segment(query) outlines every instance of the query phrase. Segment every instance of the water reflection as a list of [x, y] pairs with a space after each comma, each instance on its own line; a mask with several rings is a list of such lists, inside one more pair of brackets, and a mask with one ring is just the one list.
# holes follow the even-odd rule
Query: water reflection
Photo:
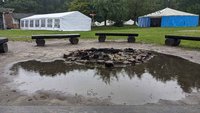
[[142, 104], [156, 102], [160, 99], [178, 100], [185, 97], [186, 93], [196, 92], [200, 87], [200, 65], [193, 63], [177, 57], [160, 54], [158, 54], [152, 59], [146, 63], [134, 66], [130, 66], [125, 68], [120, 68], [108, 69], [100, 67], [89, 66], [82, 65], [68, 64], [61, 60], [59, 60], [52, 62], [42, 62], [31, 60], [33, 61], [21, 62], [13, 65], [11, 69], [12, 75], [17, 75], [15, 82], [18, 83], [26, 83], [18, 87], [22, 90], [27, 90], [30, 92], [34, 92], [38, 90], [56, 90], [71, 93], [77, 93], [88, 97], [88, 91], [92, 92], [102, 98], [107, 97], [112, 97], [112, 102], [119, 103], [125, 103], [137, 105]]
[[52, 76], [52, 77], [61, 75], [62, 74], [66, 75], [66, 74], [75, 70], [83, 71], [87, 71], [89, 69], [95, 69], [95, 76], [99, 76], [105, 84], [109, 84], [114, 80], [118, 80], [119, 73], [123, 73], [124, 76], [128, 76], [131, 79], [135, 77], [142, 78], [143, 73], [150, 73], [156, 80], [161, 81], [165, 83], [165, 82], [173, 80], [177, 80], [179, 84], [184, 91], [185, 92], [189, 93], [195, 88], [199, 89], [200, 87], [200, 65], [193, 63], [190, 62], [183, 59], [172, 56], [165, 55], [161, 54], [157, 54], [157, 56], [152, 59], [148, 62], [140, 65], [134, 66], [130, 66], [126, 68], [117, 68], [113, 69], [97, 68], [99, 67], [94, 68], [93, 66], [87, 66], [81, 65], [67, 64], [63, 61], [62, 60], [58, 60], [53, 62], [42, 62], [31, 60], [33, 61], [22, 62], [15, 64], [11, 69], [13, 72], [18, 73], [19, 68], [22, 68], [30, 72], [36, 72], [40, 74], [42, 76]]

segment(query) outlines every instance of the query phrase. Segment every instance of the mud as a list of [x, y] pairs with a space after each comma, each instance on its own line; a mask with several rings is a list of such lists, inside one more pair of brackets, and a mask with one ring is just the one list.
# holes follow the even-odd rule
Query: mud
[[[81, 40], [79, 45], [72, 45], [62, 40], [54, 40], [52, 41], [48, 41], [46, 47], [36, 47], [34, 42], [8, 42], [9, 48], [9, 52], [5, 54], [0, 54], [0, 105], [26, 105], [24, 106], [31, 105], [114, 105], [107, 99], [102, 100], [97, 98], [86, 98], [80, 95], [63, 95], [59, 92], [51, 93], [47, 91], [45, 92], [37, 92], [36, 94], [32, 95], [27, 94], [21, 91], [16, 90], [16, 86], [13, 85], [12, 82], [14, 78], [13, 76], [9, 76], [8, 70], [11, 65], [20, 61], [34, 60], [46, 62], [56, 60], [62, 59], [63, 54], [68, 54], [69, 52], [81, 49], [100, 48], [110, 48], [123, 49], [127, 48], [140, 49], [148, 50], [181, 57], [195, 63], [200, 63], [200, 52], [195, 50], [187, 50], [182, 48], [176, 47], [159, 46], [151, 44], [129, 44], [125, 42], [119, 41], [113, 42], [99, 43], [96, 41], [86, 41]], [[189, 95], [187, 97], [177, 101], [164, 100], [160, 100], [157, 104], [162, 105], [198, 105], [200, 102], [200, 92], [196, 92]]]

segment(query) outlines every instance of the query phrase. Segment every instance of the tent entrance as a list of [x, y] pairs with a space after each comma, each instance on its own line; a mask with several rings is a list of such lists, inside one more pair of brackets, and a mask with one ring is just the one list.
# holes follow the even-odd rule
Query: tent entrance
[[151, 19], [150, 23], [151, 21], [150, 26], [151, 27], [161, 27], [161, 24], [162, 18], [151, 18], [150, 21]]

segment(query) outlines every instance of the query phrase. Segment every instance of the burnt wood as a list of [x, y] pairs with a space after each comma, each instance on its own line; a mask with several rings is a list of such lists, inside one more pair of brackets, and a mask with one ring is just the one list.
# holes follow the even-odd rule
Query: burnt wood
[[165, 35], [166, 41], [165, 39], [165, 44], [169, 46], [179, 46], [181, 42], [181, 40], [187, 40], [196, 41], [200, 41], [200, 37], [190, 36], [181, 36], [169, 35]]
[[37, 46], [45, 46], [45, 40], [43, 39], [60, 39], [69, 38], [69, 42], [72, 44], [78, 44], [79, 40], [78, 38], [80, 37], [80, 34], [47, 34], [49, 35], [46, 34], [44, 35], [34, 35], [33, 34], [32, 39], [35, 39], [37, 44]]
[[129, 33], [97, 33], [94, 35], [99, 36], [98, 40], [100, 41], [98, 42], [105, 42], [106, 38], [106, 36], [128, 36], [127, 42], [128, 41], [130, 43], [134, 43], [136, 39], [134, 38], [140, 35], [139, 34]]

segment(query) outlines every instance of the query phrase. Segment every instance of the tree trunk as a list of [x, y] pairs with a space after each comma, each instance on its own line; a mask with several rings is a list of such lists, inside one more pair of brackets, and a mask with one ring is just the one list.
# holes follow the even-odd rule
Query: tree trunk
[[107, 26], [107, 14], [105, 14], [104, 19], [104, 26]]

